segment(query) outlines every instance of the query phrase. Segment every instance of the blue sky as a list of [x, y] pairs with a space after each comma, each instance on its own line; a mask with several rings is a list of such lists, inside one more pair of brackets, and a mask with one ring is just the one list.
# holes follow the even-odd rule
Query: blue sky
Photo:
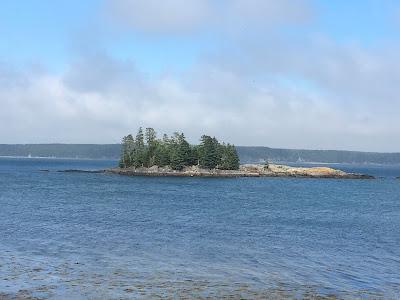
[[[98, 36], [93, 41], [114, 55], [123, 58], [129, 58], [150, 71], [166, 68], [182, 68], [195, 61], [197, 57], [206, 51], [213, 48], [211, 44], [220, 42], [217, 35], [212, 33], [212, 28], [204, 33], [198, 33], [194, 36], [188, 35], [146, 35], [146, 33], [132, 31], [115, 33], [116, 37], [110, 38], [110, 31], [117, 30], [104, 24], [102, 8], [105, 2], [100, 0], [70, 1], [30, 0], [5, 0], [1, 2], [0, 19], [0, 33], [3, 38], [0, 41], [0, 54], [3, 60], [18, 64], [23, 63], [29, 63], [37, 60], [45, 63], [48, 67], [57, 68], [66, 64], [73, 51], [79, 46], [80, 40], [93, 33]], [[400, 5], [398, 1], [378, 0], [345, 0], [327, 1], [322, 0], [313, 2], [316, 15], [310, 24], [303, 25], [300, 30], [296, 29], [294, 34], [326, 34], [340, 42], [354, 42], [372, 46], [377, 42], [396, 39], [400, 32], [395, 23], [396, 12]]]
[[[94, 47], [104, 48], [115, 56], [125, 59], [131, 59], [148, 71], [159, 71], [165, 68], [180, 68], [189, 64], [195, 60], [197, 55], [209, 47], [209, 43], [213, 42], [206, 33], [201, 39], [189, 36], [148, 36], [140, 32], [115, 32], [116, 28], [110, 28], [103, 22], [101, 9], [105, 2], [97, 0], [91, 0], [79, 1], [75, 0], [67, 1], [35, 0], [19, 1], [6, 0], [1, 2], [0, 19], [1, 30], [0, 34], [4, 37], [0, 41], [0, 54], [3, 59], [18, 64], [37, 61], [44, 62], [48, 67], [57, 69], [66, 65], [73, 52], [79, 49], [88, 47], [87, 43], [94, 42]], [[83, 41], [89, 37], [89, 41]]]
[[[238, 144], [261, 145], [279, 147], [399, 151], [400, 143], [394, 144], [392, 138], [398, 133], [394, 127], [400, 105], [397, 96], [400, 20], [400, 2], [392, 0], [337, 1], [309, 0], [187, 0], [113, 0], [60, 1], [40, 0], [3, 0], [0, 5], [0, 87], [13, 86], [0, 91], [0, 98], [9, 109], [6, 117], [13, 130], [0, 130], [0, 143], [46, 142], [117, 142], [121, 136], [141, 125], [155, 127], [161, 131], [178, 130], [186, 131], [192, 141], [204, 130]], [[55, 133], [55, 120], [61, 127], [74, 121], [74, 126], [60, 135]], [[33, 123], [24, 127], [18, 118], [23, 115]], [[191, 122], [200, 113], [201, 122]], [[29, 90], [30, 94], [21, 94], [23, 89]], [[133, 118], [126, 121], [129, 110]], [[319, 126], [328, 119], [330, 123]]]
[[342, 0], [334, 1], [318, 1], [318, 6], [321, 10], [318, 27], [322, 32], [326, 32], [340, 41], [356, 40], [361, 43], [370, 44], [383, 39], [391, 39], [396, 36], [399, 32], [395, 25], [396, 12], [399, 8], [399, 1], [373, 0], [352, 0], [348, 1]]

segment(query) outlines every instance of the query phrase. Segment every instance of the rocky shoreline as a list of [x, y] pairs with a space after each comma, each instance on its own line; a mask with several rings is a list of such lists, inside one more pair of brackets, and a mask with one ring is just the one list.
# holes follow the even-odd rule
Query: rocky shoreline
[[173, 170], [167, 167], [162, 168], [155, 166], [148, 168], [112, 168], [104, 170], [103, 172], [128, 176], [165, 176], [188, 177], [284, 177], [307, 178], [325, 178], [348, 179], [374, 179], [374, 177], [366, 174], [347, 173], [343, 171], [327, 167], [294, 167], [283, 165], [278, 165], [272, 164], [268, 165], [244, 164], [246, 165], [241, 165], [239, 170], [234, 170], [202, 169], [197, 166], [187, 167], [181, 171]]

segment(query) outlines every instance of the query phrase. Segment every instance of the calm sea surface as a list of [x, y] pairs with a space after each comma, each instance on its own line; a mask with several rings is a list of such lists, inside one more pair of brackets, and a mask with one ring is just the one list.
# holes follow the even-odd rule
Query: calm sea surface
[[96, 169], [116, 165], [115, 161], [97, 161], [41, 159], [20, 159], [0, 158], [0, 297], [36, 297], [40, 299], [153, 299], [169, 297], [174, 299], [189, 298], [302, 298], [335, 295], [339, 298], [400, 299], [400, 181], [393, 178], [400, 175], [400, 167], [335, 165], [336, 168], [367, 173], [378, 176], [377, 180], [352, 180], [261, 178], [171, 178], [125, 177], [116, 175], [98, 174], [56, 173], [56, 169]]

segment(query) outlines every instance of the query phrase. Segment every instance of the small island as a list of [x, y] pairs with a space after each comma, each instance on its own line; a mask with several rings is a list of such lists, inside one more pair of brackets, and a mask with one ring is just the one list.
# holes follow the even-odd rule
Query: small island
[[132, 176], [181, 176], [192, 177], [196, 176], [207, 177], [284, 177], [317, 178], [360, 179], [373, 179], [373, 176], [362, 174], [348, 173], [328, 167], [293, 167], [284, 165], [272, 164], [266, 162], [262, 164], [247, 164], [241, 165], [235, 146], [231, 144], [221, 143], [214, 137], [206, 135], [201, 136], [200, 145], [192, 145], [188, 143], [183, 133], [176, 132], [171, 136], [164, 134], [160, 140], [153, 128], [139, 129], [135, 137], [131, 133], [122, 139], [122, 150], [118, 167], [105, 170], [101, 172]]

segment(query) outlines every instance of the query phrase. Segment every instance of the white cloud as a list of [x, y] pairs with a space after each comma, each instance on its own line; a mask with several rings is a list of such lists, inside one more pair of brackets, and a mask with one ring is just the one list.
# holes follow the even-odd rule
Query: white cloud
[[[192, 142], [196, 142], [201, 134], [208, 133], [240, 145], [263, 145], [280, 147], [350, 149], [394, 151], [400, 144], [390, 136], [398, 136], [399, 130], [391, 125], [397, 120], [397, 115], [361, 113], [355, 108], [338, 104], [330, 93], [323, 91], [317, 92], [295, 85], [282, 84], [278, 81], [265, 80], [256, 82], [248, 81], [248, 76], [213, 65], [205, 64], [192, 69], [183, 80], [173, 76], [169, 76], [147, 79], [139, 73], [131, 62], [118, 60], [102, 55], [95, 58], [81, 58], [62, 74], [53, 74], [48, 72], [20, 71], [10, 68], [0, 71], [0, 78], [7, 78], [0, 82], [0, 99], [2, 107], [7, 108], [0, 111], [0, 135], [2, 143], [55, 142], [99, 143], [118, 142], [121, 136], [133, 131], [139, 126], [149, 126], [168, 132], [183, 130]], [[365, 103], [365, 112], [371, 112], [374, 107], [374, 103]], [[392, 111], [399, 112], [399, 107], [395, 106]]]
[[210, 0], [122, 0], [110, 0], [106, 2], [105, 10], [107, 10], [107, 14], [115, 21], [121, 25], [147, 32], [164, 33], [185, 32], [193, 30], [203, 25], [203, 22], [209, 18], [211, 12], [209, 11], [211, 4]]
[[373, 105], [392, 110], [393, 106], [398, 107], [400, 103], [396, 84], [400, 81], [400, 65], [399, 60], [400, 46], [396, 44], [387, 45], [371, 48], [363, 47], [355, 43], [342, 45], [326, 38], [304, 38], [301, 43], [295, 43], [283, 38], [272, 38], [264, 41], [251, 41], [236, 47], [235, 51], [223, 51], [211, 58], [211, 64], [218, 65], [225, 71], [240, 74], [244, 79], [257, 81], [261, 78], [279, 78], [300, 86], [309, 85], [311, 90], [323, 90], [337, 104], [358, 106], [361, 110], [363, 105], [368, 109]]
[[233, 0], [231, 1], [227, 1], [227, 7], [225, 13], [223, 12], [225, 18], [231, 21], [232, 25], [236, 22], [244, 26], [263, 26], [282, 23], [301, 23], [309, 21], [313, 14], [309, 1], [301, 0]]
[[193, 143], [201, 134], [208, 133], [239, 145], [260, 145], [279, 147], [398, 151], [400, 146], [398, 120], [400, 109], [397, 87], [400, 80], [399, 45], [381, 45], [373, 48], [355, 44], [341, 44], [333, 40], [304, 34], [295, 37], [273, 34], [267, 29], [288, 24], [302, 24], [312, 18], [313, 10], [307, 0], [202, 0], [151, 0], [147, 1], [129, 0], [108, 0], [106, 6], [112, 17], [124, 27], [147, 34], [152, 33], [171, 35], [184, 33], [194, 35], [197, 30], [214, 29], [220, 36], [219, 53], [200, 53], [195, 63], [180, 74], [147, 75], [137, 68], [134, 60], [122, 60], [103, 53], [80, 56], [58, 73], [46, 71], [42, 68], [21, 68], [0, 64], [0, 143], [56, 142], [99, 143], [118, 142], [121, 137], [141, 126], [150, 126], [165, 132], [184, 131]]
[[271, 26], [286, 23], [302, 23], [308, 21], [312, 16], [312, 10], [308, 0], [218, 0], [216, 1], [208, 0], [107, 0], [105, 7], [106, 15], [117, 24], [123, 27], [147, 33], [162, 33], [166, 34], [187, 33], [201, 29], [207, 29], [211, 31], [218, 31], [234, 33], [250, 30], [255, 28], [264, 29]]

